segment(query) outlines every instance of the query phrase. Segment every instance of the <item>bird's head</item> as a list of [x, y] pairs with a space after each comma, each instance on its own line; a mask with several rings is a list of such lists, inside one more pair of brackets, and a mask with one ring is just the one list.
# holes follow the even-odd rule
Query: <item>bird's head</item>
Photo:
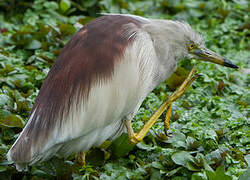
[[186, 49], [186, 52], [190, 58], [190, 55], [196, 59], [204, 61], [207, 61], [224, 66], [236, 69], [238, 68], [238, 66], [233, 64], [232, 62], [224, 57], [223, 57], [209, 49], [205, 47], [205, 42], [201, 35], [194, 31], [189, 25], [185, 23], [181, 23], [182, 25], [183, 37], [183, 41], [184, 39], [183, 45]]
[[192, 41], [187, 44], [187, 47], [186, 47], [189, 54], [193, 55], [198, 59], [205, 61], [213, 62], [214, 63], [224, 66], [237, 69], [238, 67], [238, 66], [233, 64], [232, 62], [225, 58], [212, 51], [208, 49], [204, 46], [202, 46], [195, 42]]
[[195, 58], [199, 60], [208, 61], [221, 65], [228, 67], [237, 69], [239, 67], [232, 63], [227, 59], [212, 51], [206, 48], [204, 40], [201, 35], [193, 30], [190, 25], [184, 22], [167, 20], [154, 20], [153, 25], [148, 27], [148, 32], [154, 37], [156, 41], [158, 54], [160, 54], [161, 58], [164, 59], [163, 57], [168, 57], [166, 58], [173, 57], [177, 60], [184, 57], [191, 58]]

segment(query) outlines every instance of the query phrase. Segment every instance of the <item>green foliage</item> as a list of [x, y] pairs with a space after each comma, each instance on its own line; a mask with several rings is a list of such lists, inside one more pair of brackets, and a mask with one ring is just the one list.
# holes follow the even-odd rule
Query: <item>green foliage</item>
[[[76, 179], [189, 179], [196, 180], [237, 179], [244, 180], [249, 177], [250, 124], [249, 117], [250, 92], [249, 87], [249, 71], [250, 47], [249, 40], [250, 30], [249, 5], [247, 0], [235, 1], [228, 1], [212, 0], [208, 1], [174, 0], [130, 0], [62, 0], [54, 1], [38, 0], [30, 1], [0, 0], [0, 141], [0, 179], [54, 179], [55, 177], [67, 179], [71, 178]], [[13, 166], [6, 159], [6, 153], [23, 128], [38, 92], [49, 69], [54, 62], [61, 49], [77, 29], [75, 23], [85, 24], [102, 12], [129, 13], [148, 17], [186, 20], [198, 31], [203, 35], [207, 43], [207, 47], [227, 57], [243, 69], [236, 71], [208, 63], [200, 63], [197, 67], [198, 71], [202, 76], [196, 80], [183, 96], [173, 104], [173, 110], [168, 137], [164, 136], [163, 115], [150, 131], [144, 140], [135, 146], [129, 143], [126, 135], [124, 134], [112, 143], [106, 142], [99, 148], [93, 148], [86, 155], [87, 164], [84, 168], [76, 164], [74, 155], [65, 160], [54, 158], [49, 161], [30, 167], [28, 173], [18, 173]], [[166, 98], [184, 79], [194, 62], [183, 59], [179, 64], [180, 67], [172, 77], [158, 87], [146, 98], [133, 121], [134, 129], [138, 130]]]
[[133, 149], [135, 145], [131, 144], [130, 142], [127, 134], [123, 133], [122, 135], [115, 140], [113, 142], [111, 147], [112, 153], [113, 156], [118, 157], [122, 157], [126, 155]]

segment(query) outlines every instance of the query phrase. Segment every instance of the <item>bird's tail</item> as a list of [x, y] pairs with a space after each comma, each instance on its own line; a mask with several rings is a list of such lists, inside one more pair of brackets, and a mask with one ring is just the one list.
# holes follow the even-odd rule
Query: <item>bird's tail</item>
[[16, 168], [19, 172], [20, 171], [26, 170], [28, 164], [32, 163], [32, 162], [31, 144], [27, 137], [25, 137], [26, 131], [25, 133], [25, 129], [24, 129], [16, 141], [8, 152], [7, 154], [7, 158], [9, 162], [12, 162], [16, 164]]
[[34, 121], [32, 121], [34, 116], [34, 111], [29, 118], [28, 122], [11, 148], [8, 152], [7, 154], [7, 158], [9, 162], [12, 162], [16, 164], [16, 168], [18, 171], [22, 171], [26, 169], [28, 164], [29, 165], [35, 163], [38, 159], [36, 155], [39, 153], [39, 142], [40, 142], [39, 138], [34, 138], [36, 137], [40, 137], [39, 135], [39, 131], [30, 127], [34, 127]]

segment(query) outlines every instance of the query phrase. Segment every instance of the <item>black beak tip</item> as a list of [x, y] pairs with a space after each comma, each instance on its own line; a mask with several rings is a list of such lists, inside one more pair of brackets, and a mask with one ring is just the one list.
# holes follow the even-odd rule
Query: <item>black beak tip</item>
[[233, 63], [228, 60], [224, 58], [224, 66], [236, 69], [240, 68], [238, 66], [233, 64]]

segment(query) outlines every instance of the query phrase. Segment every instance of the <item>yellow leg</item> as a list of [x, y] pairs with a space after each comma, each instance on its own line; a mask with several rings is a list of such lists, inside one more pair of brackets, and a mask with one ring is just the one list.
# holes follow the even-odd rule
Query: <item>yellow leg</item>
[[188, 76], [182, 84], [167, 100], [163, 102], [159, 108], [151, 117], [145, 124], [142, 128], [138, 133], [134, 133], [131, 123], [131, 121], [127, 120], [125, 121], [125, 125], [127, 129], [129, 137], [131, 142], [135, 144], [143, 140], [147, 133], [154, 124], [165, 110], [168, 108], [167, 115], [169, 121], [169, 119], [171, 112], [171, 106], [172, 102], [173, 102], [180, 97], [191, 84], [198, 76], [199, 75], [195, 74], [195, 67], [193, 67]]
[[167, 135], [167, 131], [169, 128], [169, 122], [171, 114], [172, 106], [172, 104], [170, 104], [167, 109], [166, 115], [164, 123], [164, 130], [166, 135]]
[[80, 166], [85, 166], [86, 164], [85, 160], [86, 154], [85, 152], [79, 152], [78, 154], [77, 152], [76, 160], [77, 164], [82, 165]]

